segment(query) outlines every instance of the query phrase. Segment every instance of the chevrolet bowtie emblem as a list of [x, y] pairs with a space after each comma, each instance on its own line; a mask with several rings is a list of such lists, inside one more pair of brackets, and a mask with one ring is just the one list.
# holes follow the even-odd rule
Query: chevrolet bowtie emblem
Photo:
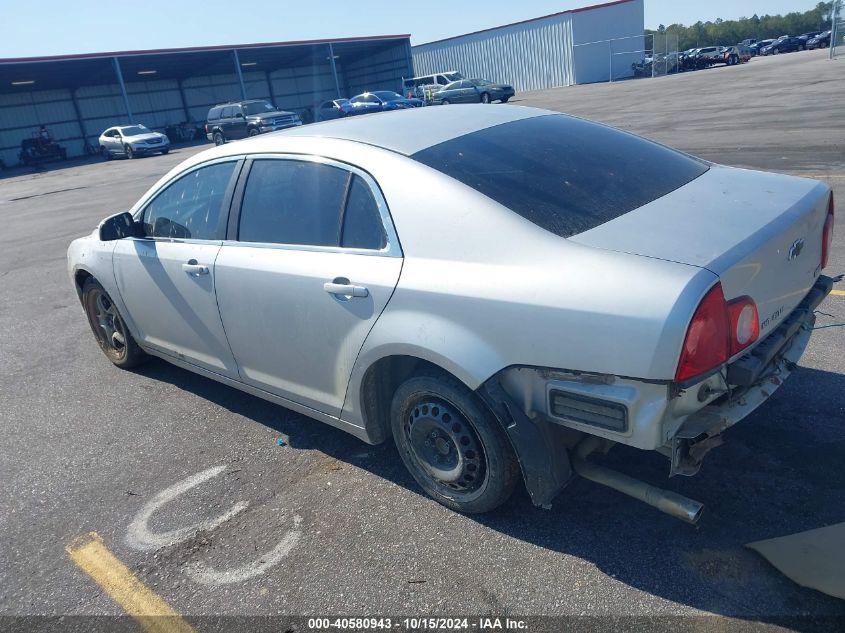
[[804, 239], [797, 239], [790, 248], [788, 252], [788, 260], [790, 261], [796, 259], [801, 253], [803, 249], [804, 245]]

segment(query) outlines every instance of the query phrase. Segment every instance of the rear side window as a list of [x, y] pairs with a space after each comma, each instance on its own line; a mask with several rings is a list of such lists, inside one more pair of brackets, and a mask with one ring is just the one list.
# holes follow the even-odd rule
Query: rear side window
[[222, 239], [225, 221], [221, 212], [228, 188], [237, 162], [224, 162], [196, 169], [166, 186], [146, 207], [143, 214], [143, 228], [146, 236], [180, 239]]
[[230, 105], [229, 107], [225, 107], [223, 108], [221, 113], [220, 118], [230, 118], [232, 117], [233, 109]]
[[377, 204], [370, 188], [361, 177], [354, 175], [348, 194], [345, 209], [341, 240], [341, 247], [378, 250], [382, 249], [388, 243]]
[[561, 237], [569, 237], [596, 227], [667, 194], [705, 173], [709, 168], [704, 162], [637, 136], [584, 120], [563, 115], [544, 115], [492, 127], [449, 140], [416, 153], [413, 158], [473, 188], [539, 226]]
[[222, 109], [221, 107], [213, 107], [209, 112], [208, 116], [208, 120], [215, 120], [219, 118], [220, 118], [220, 114]]
[[324, 164], [303, 161], [263, 159], [254, 161], [249, 174], [241, 207], [238, 239], [242, 241], [321, 246], [337, 246], [340, 232], [341, 210], [350, 174], [344, 170]]

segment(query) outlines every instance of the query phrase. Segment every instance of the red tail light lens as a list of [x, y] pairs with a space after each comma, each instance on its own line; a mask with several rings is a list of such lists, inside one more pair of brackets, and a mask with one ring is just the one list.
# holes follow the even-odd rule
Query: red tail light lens
[[832, 245], [834, 224], [834, 203], [833, 192], [831, 192], [830, 197], [827, 217], [823, 228], [822, 239], [821, 269], [824, 269], [828, 265], [829, 255]]
[[729, 357], [731, 336], [727, 304], [725, 300], [721, 284], [717, 283], [708, 292], [699, 304], [687, 330], [675, 378], [679, 383], [712, 370], [726, 362]]
[[746, 296], [731, 301], [728, 305], [728, 311], [730, 322], [731, 349], [730, 353], [731, 357], [746, 348], [758, 339], [760, 330], [759, 316], [757, 306], [751, 298]]

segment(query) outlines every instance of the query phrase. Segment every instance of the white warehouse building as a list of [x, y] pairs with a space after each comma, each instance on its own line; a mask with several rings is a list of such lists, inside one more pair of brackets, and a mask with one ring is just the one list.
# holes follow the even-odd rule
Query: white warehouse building
[[550, 15], [419, 45], [412, 48], [415, 76], [421, 76], [447, 71], [458, 71], [468, 78], [483, 78], [512, 85], [517, 92], [620, 79], [633, 76], [631, 64], [644, 58], [644, 0], [619, 0], [603, 4], [564, 11]]

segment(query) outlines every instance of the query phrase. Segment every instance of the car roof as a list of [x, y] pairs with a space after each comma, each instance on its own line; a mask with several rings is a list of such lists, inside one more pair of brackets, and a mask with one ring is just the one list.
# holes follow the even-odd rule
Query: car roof
[[543, 109], [509, 105], [470, 104], [457, 107], [429, 106], [391, 112], [368, 114], [292, 128], [276, 133], [282, 136], [329, 138], [353, 141], [375, 146], [406, 155], [410, 155], [446, 141], [487, 128], [519, 120], [556, 113]]

